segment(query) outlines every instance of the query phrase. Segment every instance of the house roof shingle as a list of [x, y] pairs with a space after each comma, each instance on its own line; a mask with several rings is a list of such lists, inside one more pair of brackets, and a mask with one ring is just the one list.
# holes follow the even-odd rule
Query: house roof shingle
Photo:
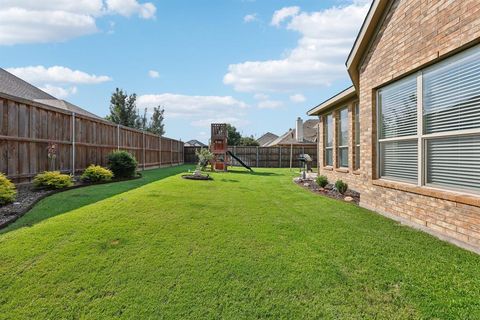
[[290, 145], [315, 144], [318, 139], [318, 129], [319, 119], [310, 119], [303, 122], [304, 137], [303, 141], [296, 141], [296, 129], [291, 129], [273, 141], [269, 144], [267, 146]]
[[266, 146], [273, 141], [278, 138], [278, 135], [274, 134], [270, 132], [267, 132], [256, 140], [259, 144], [261, 147]]

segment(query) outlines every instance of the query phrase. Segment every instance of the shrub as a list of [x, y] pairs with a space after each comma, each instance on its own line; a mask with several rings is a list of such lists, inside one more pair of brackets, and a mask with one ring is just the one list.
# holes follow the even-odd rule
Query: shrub
[[108, 155], [107, 159], [108, 163], [108, 167], [113, 173], [116, 178], [129, 178], [134, 176], [136, 171], [137, 166], [137, 162], [134, 156], [128, 152], [124, 151], [114, 151]]
[[16, 190], [15, 186], [4, 174], [0, 173], [0, 205], [4, 205], [8, 203], [10, 203], [14, 201], [16, 196]]
[[81, 177], [82, 181], [93, 182], [102, 182], [109, 181], [112, 179], [113, 175], [112, 171], [110, 170], [97, 165], [90, 165], [90, 166], [86, 168]]
[[347, 190], [349, 185], [341, 180], [337, 180], [335, 184], [335, 186], [338, 192], [339, 192], [343, 195]]
[[58, 171], [46, 171], [46, 172], [36, 175], [33, 182], [36, 187], [40, 187], [50, 189], [61, 189], [69, 187], [73, 185], [72, 178], [68, 175], [62, 174]]
[[199, 151], [198, 148], [195, 152], [195, 153], [199, 160], [197, 166], [197, 168], [201, 170], [205, 170], [205, 169], [208, 164], [213, 158], [214, 156], [212, 152], [207, 148], [201, 148]]
[[323, 188], [328, 184], [328, 178], [326, 176], [322, 175], [321, 175], [317, 177], [316, 181], [319, 186]]

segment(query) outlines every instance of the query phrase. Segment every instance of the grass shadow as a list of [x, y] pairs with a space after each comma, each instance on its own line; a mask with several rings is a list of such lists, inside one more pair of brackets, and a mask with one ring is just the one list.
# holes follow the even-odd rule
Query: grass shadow
[[24, 227], [29, 227], [47, 219], [108, 198], [118, 194], [132, 190], [153, 182], [181, 173], [193, 168], [194, 166], [184, 165], [175, 167], [149, 170], [142, 172], [142, 178], [133, 180], [92, 186], [67, 191], [53, 195], [44, 199], [37, 204], [30, 211], [13, 223], [0, 231], [0, 234], [9, 232]]

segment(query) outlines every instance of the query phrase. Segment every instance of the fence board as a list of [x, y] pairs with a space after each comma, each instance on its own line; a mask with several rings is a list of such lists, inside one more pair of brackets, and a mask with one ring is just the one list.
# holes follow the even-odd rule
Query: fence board
[[[317, 146], [308, 146], [304, 147], [300, 146], [294, 146], [291, 148], [290, 146], [272, 147], [260, 147], [238, 146], [230, 146], [229, 150], [242, 160], [246, 165], [253, 167], [280, 168], [290, 168], [290, 156], [292, 159], [292, 167], [299, 167], [300, 163], [298, 159], [300, 155], [305, 153], [311, 155], [313, 162], [314, 167], [317, 162]], [[195, 163], [198, 161], [194, 151], [201, 149], [201, 147], [184, 147], [184, 163]], [[241, 166], [235, 159], [231, 159], [231, 165], [236, 166]]]
[[[72, 113], [34, 102], [6, 95], [0, 93], [0, 171], [16, 182], [26, 182], [38, 173], [47, 170], [59, 170], [65, 172], [81, 172], [90, 164], [106, 165], [107, 154], [115, 150], [124, 150], [133, 153], [139, 163], [139, 167], [157, 167], [183, 164], [183, 142], [120, 126], [101, 119], [92, 118]], [[57, 144], [57, 156], [54, 164], [49, 161], [47, 149], [49, 144]]]

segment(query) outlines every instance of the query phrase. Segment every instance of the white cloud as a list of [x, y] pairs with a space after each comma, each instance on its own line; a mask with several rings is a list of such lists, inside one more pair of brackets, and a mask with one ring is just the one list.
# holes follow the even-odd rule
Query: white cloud
[[260, 101], [257, 106], [261, 109], [276, 109], [281, 107], [285, 104], [281, 101], [275, 100], [263, 100], [265, 101]]
[[149, 77], [152, 78], [159, 78], [160, 76], [159, 72], [154, 70], [149, 70], [148, 73]]
[[150, 109], [159, 105], [165, 108], [166, 117], [175, 118], [183, 118], [189, 121], [194, 126], [205, 127], [213, 122], [226, 122], [238, 125], [244, 125], [248, 123], [244, 118], [246, 109], [249, 108], [247, 104], [230, 96], [194, 96], [166, 93], [162, 94], [151, 94], [138, 96], [137, 104], [141, 109], [145, 108]]
[[107, 4], [108, 10], [121, 15], [129, 17], [135, 14], [142, 18], [147, 19], [155, 18], [156, 8], [151, 2], [141, 4], [136, 0], [106, 0]]
[[39, 65], [41, 66], [32, 66], [13, 68], [6, 68], [7, 71], [28, 82], [40, 87], [43, 90], [58, 98], [65, 98], [77, 92], [77, 85], [99, 84], [113, 80], [110, 77], [102, 75], [101, 77], [94, 74], [90, 74], [79, 70], [73, 70], [69, 68], [61, 66], [46, 67]]
[[63, 99], [69, 96], [77, 93], [77, 87], [75, 86], [65, 88], [48, 84], [47, 83], [44, 87], [40, 87], [40, 89], [59, 99]]
[[257, 14], [255, 13], [251, 14], [249, 14], [244, 16], [243, 21], [246, 23], [254, 22], [254, 21], [258, 20]]
[[265, 100], [269, 99], [269, 95], [262, 93], [258, 93], [254, 95], [254, 99], [259, 100]]
[[304, 95], [300, 94], [294, 94], [289, 97], [291, 102], [297, 103], [301, 103], [306, 101], [306, 99]]
[[369, 8], [369, 3], [356, 1], [348, 6], [336, 7], [312, 13], [300, 12], [293, 14], [295, 10], [284, 10], [282, 15], [277, 10], [272, 19], [272, 24], [279, 24], [286, 19], [290, 20], [285, 29], [298, 32], [301, 36], [296, 47], [281, 59], [262, 61], [248, 61], [237, 64], [233, 64], [228, 67], [228, 72], [224, 77], [224, 83], [233, 86], [235, 90], [245, 92], [290, 92], [307, 88], [329, 85], [334, 81], [346, 77], [347, 75], [344, 63], [354, 41], [357, 33]]
[[[148, 2], [142, 4], [135, 0], [107, 0], [106, 4], [103, 0], [44, 0], [40, 1], [22, 0], [0, 0], [0, 45], [10, 45], [28, 43], [39, 43], [62, 42], [73, 38], [95, 33], [99, 31], [96, 25], [96, 20], [102, 16], [119, 14], [125, 16], [136, 14], [141, 18], [148, 19], [155, 17], [156, 8], [153, 4]], [[106, 32], [111, 34], [111, 29]]]
[[272, 17], [271, 24], [271, 25], [279, 27], [282, 22], [290, 17], [296, 16], [300, 12], [300, 8], [297, 6], [293, 6], [291, 7], [285, 7], [279, 10], [275, 11]]
[[40, 65], [38, 66], [31, 66], [15, 68], [7, 68], [6, 70], [11, 73], [28, 82], [38, 85], [46, 83], [60, 83], [67, 84], [65, 83], [76, 84], [97, 84], [113, 80], [107, 76], [98, 76], [94, 74], [89, 74], [79, 70], [73, 70], [69, 68], [61, 66], [55, 66], [47, 68]]

